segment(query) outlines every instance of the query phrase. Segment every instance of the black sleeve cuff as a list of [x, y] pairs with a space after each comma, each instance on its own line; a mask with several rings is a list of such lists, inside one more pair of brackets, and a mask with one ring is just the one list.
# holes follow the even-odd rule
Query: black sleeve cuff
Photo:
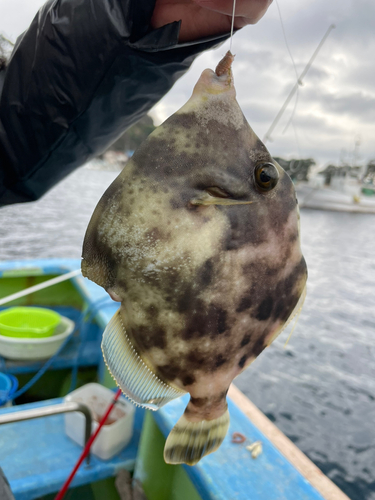
[[49, 0], [41, 9], [27, 31], [18, 39], [7, 68], [0, 103], [0, 205], [36, 200], [55, 184], [79, 166], [101, 153], [167, 93], [178, 78], [184, 74], [198, 54], [225, 41], [230, 34], [207, 38], [184, 44], [178, 44], [179, 22], [172, 23], [156, 30], [150, 30], [149, 24], [154, 6], [149, 0], [86, 0], [82, 2], [71, 0]]

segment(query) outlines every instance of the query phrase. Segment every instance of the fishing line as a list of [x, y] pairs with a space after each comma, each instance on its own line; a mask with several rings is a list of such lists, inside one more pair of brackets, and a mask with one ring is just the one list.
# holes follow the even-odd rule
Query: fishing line
[[299, 79], [298, 74], [294, 60], [288, 43], [285, 30], [284, 25], [282, 18], [281, 11], [279, 5], [278, 0], [276, 0], [276, 3], [279, 15], [281, 25], [285, 43], [288, 51], [291, 58], [296, 75], [297, 82]]
[[299, 94], [299, 85], [301, 85], [301, 83], [299, 79], [297, 70], [295, 62], [287, 40], [286, 33], [282, 17], [281, 10], [279, 5], [278, 0], [275, 1], [278, 11], [280, 21], [284, 39], [286, 47], [289, 53], [294, 69], [296, 76], [296, 78], [298, 85], [297, 89], [295, 102], [294, 107], [289, 120], [288, 121], [282, 133], [283, 135], [287, 130], [294, 117], [295, 112], [297, 107]]
[[230, 45], [229, 51], [231, 52], [232, 48], [232, 43], [234, 27], [235, 8], [236, 4], [236, 0], [233, 0], [232, 20], [231, 25]]

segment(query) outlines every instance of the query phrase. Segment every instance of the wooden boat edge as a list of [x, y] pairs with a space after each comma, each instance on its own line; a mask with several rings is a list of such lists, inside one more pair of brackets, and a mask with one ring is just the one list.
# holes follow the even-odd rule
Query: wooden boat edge
[[272, 443], [283, 455], [309, 482], [326, 500], [350, 500], [348, 496], [339, 489], [310, 459], [275, 425], [236, 387], [233, 383], [230, 387], [228, 394], [230, 398], [248, 418]]

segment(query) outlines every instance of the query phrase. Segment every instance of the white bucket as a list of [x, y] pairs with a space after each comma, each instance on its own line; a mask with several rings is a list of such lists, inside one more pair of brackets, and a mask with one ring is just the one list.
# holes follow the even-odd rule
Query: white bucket
[[[128, 401], [124, 397], [120, 397], [93, 444], [91, 448], [92, 453], [104, 460], [108, 460], [121, 451], [130, 441], [133, 434], [133, 430], [135, 407]], [[90, 408], [93, 420], [92, 427], [92, 433], [96, 431], [101, 418], [112, 401], [114, 397], [114, 392], [96, 383], [91, 383], [83, 386], [67, 395], [63, 401], [75, 401], [85, 404]], [[79, 412], [65, 413], [65, 431], [68, 436], [77, 443], [84, 447], [85, 423], [85, 417]]]

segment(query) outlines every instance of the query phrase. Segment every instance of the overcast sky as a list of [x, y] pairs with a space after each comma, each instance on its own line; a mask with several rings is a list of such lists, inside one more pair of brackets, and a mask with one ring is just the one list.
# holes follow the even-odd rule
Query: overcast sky
[[[338, 163], [342, 159], [350, 162], [356, 140], [359, 142], [359, 156], [362, 163], [375, 158], [375, 0], [278, 0], [290, 49], [299, 75], [302, 71], [330, 25], [334, 23], [336, 27], [330, 34], [306, 76], [298, 92], [298, 100], [292, 122], [290, 121], [295, 103], [294, 97], [272, 135], [272, 142], [267, 142], [267, 146], [273, 156], [288, 158], [314, 157], [320, 166], [330, 162]], [[264, 136], [296, 81], [296, 74], [285, 43], [277, 7], [275, 0], [265, 16], [256, 26], [248, 26], [234, 36], [232, 52], [237, 55], [233, 67], [238, 101], [250, 124], [260, 138]], [[189, 97], [201, 71], [207, 67], [214, 68], [229, 46], [229, 41], [221, 48], [202, 55], [196, 60], [192, 68], [158, 104], [151, 112], [158, 124], [184, 104]], [[26, 28], [43, 2], [39, 0], [0, 0], [0, 31], [13, 40]]]

